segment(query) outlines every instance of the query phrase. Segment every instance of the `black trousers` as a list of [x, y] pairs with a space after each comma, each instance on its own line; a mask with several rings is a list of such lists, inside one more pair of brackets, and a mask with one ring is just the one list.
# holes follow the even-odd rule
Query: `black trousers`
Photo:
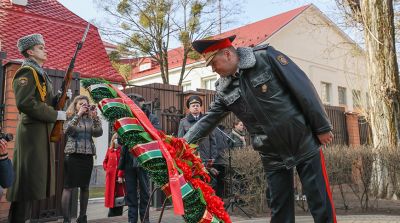
[[[297, 165], [296, 168], [302, 184], [303, 191], [306, 195], [308, 206], [313, 217], [315, 223], [336, 223], [336, 216], [328, 179], [326, 172], [322, 149], [320, 153]], [[293, 169], [287, 169], [271, 170], [265, 169], [269, 187], [269, 194], [271, 198], [271, 223], [295, 223], [294, 182]]]
[[32, 205], [32, 201], [23, 201], [19, 202], [13, 201], [15, 202], [11, 202], [11, 205], [9, 211], [8, 222], [11, 223], [25, 223], [25, 221], [30, 219], [31, 217]]
[[[127, 192], [126, 198], [126, 202], [128, 206], [128, 219], [129, 223], [138, 223], [138, 213], [140, 216], [140, 222], [149, 223], [149, 212], [145, 217], [146, 208], [149, 200], [150, 194], [149, 181], [147, 173], [140, 166], [136, 168], [130, 168], [125, 170], [125, 177]], [[138, 193], [138, 187], [139, 185], [140, 195]], [[137, 201], [140, 200], [140, 202]]]
[[212, 176], [212, 186], [215, 191], [217, 196], [221, 198], [223, 198], [225, 194], [224, 195], [225, 183], [225, 165], [221, 164], [214, 164], [213, 167], [220, 173], [216, 176]]

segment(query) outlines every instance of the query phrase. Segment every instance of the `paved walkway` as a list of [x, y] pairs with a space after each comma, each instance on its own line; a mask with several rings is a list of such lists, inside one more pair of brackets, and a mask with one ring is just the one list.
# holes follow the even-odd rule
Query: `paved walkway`
[[[111, 218], [107, 218], [108, 209], [104, 207], [103, 200], [93, 200], [89, 202], [88, 213], [88, 219], [90, 223], [127, 223], [127, 209], [125, 206], [123, 216]], [[388, 215], [354, 215], [338, 216], [337, 219], [339, 223], [400, 223], [400, 212], [398, 216]], [[247, 217], [239, 216], [232, 216], [231, 218], [233, 223], [266, 223], [270, 220], [268, 217], [262, 218], [256, 218], [248, 219]], [[173, 215], [173, 212], [171, 208], [165, 210], [161, 223], [179, 223], [183, 222], [181, 217]], [[153, 208], [150, 211], [150, 223], [157, 223], [160, 215], [160, 211]], [[313, 221], [310, 216], [296, 216], [296, 223], [312, 223]]]

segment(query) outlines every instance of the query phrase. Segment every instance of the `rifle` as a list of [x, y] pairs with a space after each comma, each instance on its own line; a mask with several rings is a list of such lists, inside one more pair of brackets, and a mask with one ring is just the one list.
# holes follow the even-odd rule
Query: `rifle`
[[[77, 46], [74, 55], [71, 60], [62, 83], [61, 90], [61, 94], [59, 98], [55, 107], [55, 110], [63, 110], [67, 99], [67, 95], [66, 94], [71, 82], [72, 78], [75, 61], [79, 50], [81, 49], [85, 40], [90, 27], [90, 23], [88, 23], [81, 41], [77, 43]], [[59, 120], [57, 120], [53, 128], [51, 133], [50, 140], [52, 142], [57, 142], [60, 140], [62, 131], [63, 123], [65, 121]]]

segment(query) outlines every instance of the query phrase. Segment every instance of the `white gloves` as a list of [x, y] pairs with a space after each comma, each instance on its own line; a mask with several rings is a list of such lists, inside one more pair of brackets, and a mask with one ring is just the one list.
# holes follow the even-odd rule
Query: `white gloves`
[[[68, 89], [66, 93], [66, 97], [69, 99], [71, 99], [73, 94], [72, 95], [72, 90], [70, 89]], [[58, 90], [57, 94], [57, 98], [60, 98], [62, 93], [61, 90]]]
[[69, 99], [72, 99], [72, 90], [70, 89], [68, 89], [66, 93], [66, 97]]
[[57, 120], [65, 121], [66, 119], [66, 112], [64, 111], [57, 111]]

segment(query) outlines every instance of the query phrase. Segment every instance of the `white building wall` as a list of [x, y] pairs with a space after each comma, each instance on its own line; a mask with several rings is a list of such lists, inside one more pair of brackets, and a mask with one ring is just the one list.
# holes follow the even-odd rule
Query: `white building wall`
[[331, 83], [331, 105], [339, 106], [338, 95], [338, 86], [346, 87], [347, 105], [348, 110], [353, 111], [352, 89], [361, 90], [362, 99], [365, 100], [368, 85], [367, 80], [365, 58], [363, 52], [356, 45], [349, 41], [341, 31], [331, 24], [329, 24], [322, 14], [318, 13], [318, 9], [311, 7], [266, 41], [279, 50], [283, 52], [287, 55], [307, 74], [314, 84], [318, 93], [321, 94], [321, 82]]

